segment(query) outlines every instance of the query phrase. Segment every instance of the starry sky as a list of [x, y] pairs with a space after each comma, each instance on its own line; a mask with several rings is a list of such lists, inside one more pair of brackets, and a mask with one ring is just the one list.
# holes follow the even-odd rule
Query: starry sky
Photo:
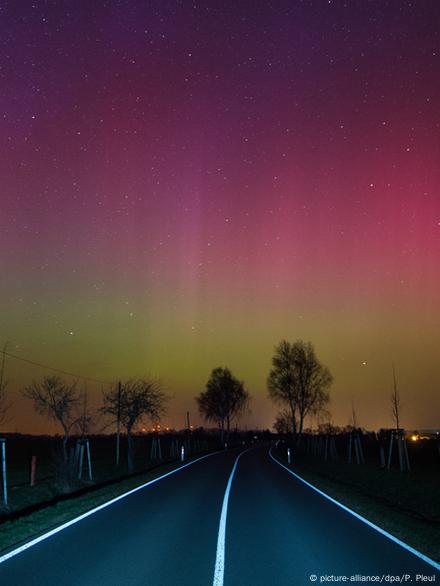
[[[212, 368], [227, 365], [246, 385], [253, 397], [252, 411], [242, 425], [271, 427], [277, 410], [267, 399], [266, 383], [273, 348], [282, 338], [310, 340], [334, 376], [331, 410], [334, 424], [349, 424], [352, 399], [361, 425], [371, 429], [392, 424], [389, 400], [394, 362], [403, 404], [402, 423], [407, 428], [438, 428], [440, 407], [440, 55], [439, 36], [440, 4], [435, 0], [354, 0], [132, 1], [70, 1], [0, 2], [0, 342], [14, 355], [104, 381], [149, 374], [160, 377], [172, 398], [166, 423], [183, 427], [186, 410], [199, 422], [193, 397], [202, 390]], [[51, 429], [20, 396], [20, 388], [46, 371], [11, 358], [6, 362], [10, 396], [14, 399], [10, 429], [37, 432]], [[88, 382], [91, 403], [98, 404], [102, 385]]]

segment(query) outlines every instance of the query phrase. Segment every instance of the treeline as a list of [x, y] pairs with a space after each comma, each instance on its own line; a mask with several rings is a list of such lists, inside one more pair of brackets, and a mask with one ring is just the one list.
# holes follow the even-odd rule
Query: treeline
[[[32, 381], [22, 392], [23, 396], [32, 402], [35, 412], [57, 423], [62, 433], [63, 441], [63, 458], [66, 464], [68, 459], [67, 447], [70, 435], [75, 434], [85, 436], [89, 434], [99, 418], [103, 426], [102, 430], [116, 431], [118, 439], [116, 446], [116, 462], [119, 463], [119, 436], [123, 432], [127, 439], [127, 458], [129, 470], [133, 468], [133, 433], [140, 429], [147, 420], [157, 426], [165, 414], [170, 399], [164, 391], [161, 381], [152, 377], [133, 379], [118, 382], [103, 390], [101, 407], [93, 414], [88, 405], [86, 391], [81, 391], [76, 381], [70, 382], [57, 375]], [[312, 344], [299, 340], [293, 343], [283, 340], [275, 347], [272, 359], [272, 366], [267, 379], [267, 387], [270, 399], [282, 407], [274, 426], [279, 431], [289, 431], [302, 434], [305, 418], [309, 415], [316, 415], [327, 408], [332, 377], [328, 369], [319, 362]], [[249, 410], [251, 398], [244, 382], [240, 380], [227, 367], [218, 367], [213, 369], [204, 388], [195, 398], [200, 415], [218, 427], [221, 443], [227, 441], [233, 422], [237, 423]], [[9, 405], [6, 400], [5, 357], [4, 351], [0, 368], [0, 422], [5, 419]]]

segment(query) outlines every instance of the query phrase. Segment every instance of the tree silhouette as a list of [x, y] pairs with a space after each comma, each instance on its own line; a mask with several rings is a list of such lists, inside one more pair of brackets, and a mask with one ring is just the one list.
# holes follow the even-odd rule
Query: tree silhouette
[[154, 424], [159, 420], [165, 410], [166, 397], [161, 388], [160, 382], [152, 378], [147, 379], [141, 379], [129, 380], [120, 385], [115, 385], [109, 390], [103, 392], [103, 406], [100, 410], [103, 414], [112, 417], [112, 423], [117, 423], [118, 418], [127, 435], [127, 459], [129, 471], [133, 471], [134, 467], [134, 450], [132, 434], [136, 426], [147, 416]]
[[278, 434], [282, 434], [286, 435], [292, 432], [292, 420], [291, 415], [288, 410], [283, 410], [277, 414], [273, 427]]
[[82, 392], [81, 401], [81, 413], [78, 419], [76, 426], [79, 433], [83, 438], [90, 433], [94, 422], [94, 418], [90, 410], [88, 402], [88, 393], [87, 386], [85, 385]]
[[283, 340], [276, 346], [272, 362], [272, 366], [267, 383], [269, 395], [274, 402], [287, 407], [291, 418], [293, 434], [302, 433], [305, 417], [310, 414], [315, 414], [322, 410], [329, 402], [329, 395], [328, 390], [332, 383], [333, 379], [328, 369], [318, 361], [312, 343], [299, 340], [293, 343]]
[[396, 425], [396, 430], [400, 430], [400, 418], [402, 409], [401, 398], [397, 386], [394, 363], [393, 366], [393, 390], [390, 396], [391, 407], [392, 415]]
[[231, 422], [236, 418], [242, 415], [247, 408], [250, 398], [248, 393], [244, 387], [244, 383], [235, 378], [229, 369], [220, 367], [212, 370], [210, 377], [203, 392], [196, 398], [200, 414], [208, 421], [212, 421], [218, 424], [221, 432], [221, 440], [223, 443], [225, 427], [226, 426], [227, 438], [229, 435]]
[[297, 390], [295, 386], [294, 359], [294, 353], [291, 344], [283, 339], [275, 348], [275, 352], [272, 361], [272, 367], [267, 382], [268, 389], [270, 398], [276, 403], [287, 407], [290, 413], [292, 433], [296, 435], [297, 427], [297, 413], [298, 407], [297, 394]]
[[79, 419], [78, 408], [81, 398], [77, 390], [77, 382], [67, 383], [61, 377], [55, 376], [46, 376], [41, 383], [33, 381], [32, 384], [26, 387], [23, 392], [24, 396], [32, 401], [36, 412], [41, 415], [45, 416], [59, 423], [63, 431], [63, 460], [65, 466], [67, 462], [67, 445], [70, 433], [73, 427], [78, 423]]

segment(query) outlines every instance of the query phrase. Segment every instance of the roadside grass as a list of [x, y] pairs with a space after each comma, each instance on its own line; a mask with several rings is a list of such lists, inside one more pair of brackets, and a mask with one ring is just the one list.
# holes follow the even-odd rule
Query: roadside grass
[[[189, 436], [171, 432], [160, 435], [143, 433], [133, 436], [134, 448], [134, 456], [133, 469], [129, 470], [127, 458], [127, 437], [121, 436], [119, 465], [115, 465], [115, 435], [93, 435], [89, 437], [90, 448], [92, 480], [88, 480], [88, 457], [83, 458], [82, 478], [78, 480], [79, 466], [78, 455], [75, 451], [79, 437], [72, 437], [68, 452], [69, 466], [66, 472], [62, 454], [62, 439], [58, 436], [29, 436], [18, 434], [6, 434], [6, 461], [8, 496], [8, 505], [4, 507], [1, 493], [0, 498], [0, 527], [5, 523], [72, 497], [78, 497], [99, 488], [123, 481], [134, 475], [143, 474], [158, 467], [177, 460], [180, 453], [180, 448], [184, 446], [187, 456], [208, 453], [219, 448], [217, 436], [196, 431]], [[34, 465], [33, 486], [31, 486], [31, 461]], [[159, 445], [160, 455], [156, 452]]]
[[[404, 542], [437, 562], [440, 562], [440, 518], [439, 514], [440, 504], [440, 480], [438, 471], [431, 471], [430, 474], [402, 473], [396, 470], [383, 470], [369, 464], [359, 465], [354, 464], [350, 465], [343, 461], [327, 462], [321, 458], [308, 455], [298, 454], [290, 466], [292, 470], [316, 487]], [[288, 467], [285, 450], [274, 450], [274, 456]]]
[[93, 481], [86, 479], [78, 480], [71, 478], [69, 482], [64, 482], [51, 476], [40, 481], [32, 487], [27, 484], [16, 485], [9, 488], [9, 504], [7, 508], [0, 506], [0, 524], [10, 519], [18, 518], [22, 514], [27, 514], [39, 508], [53, 505], [59, 501], [77, 497], [85, 492], [124, 481], [130, 477], [137, 477], [141, 474], [178, 460], [174, 458], [163, 462], [149, 462], [149, 468], [135, 469], [131, 474], [123, 465], [118, 469], [111, 465], [101, 469], [94, 476]]
[[[5, 521], [0, 524], [0, 555], [12, 549], [19, 546], [44, 533], [126, 492], [182, 466], [179, 460], [156, 467], [145, 472], [101, 488], [98, 487], [92, 491], [80, 496], [73, 494], [64, 500], [13, 520]], [[199, 454], [187, 459], [186, 464], [204, 455]]]

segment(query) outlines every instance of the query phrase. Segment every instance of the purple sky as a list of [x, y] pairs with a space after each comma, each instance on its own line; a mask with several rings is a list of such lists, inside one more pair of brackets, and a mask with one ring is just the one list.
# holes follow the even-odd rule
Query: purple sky
[[[0, 8], [0, 127], [1, 159], [0, 263], [2, 267], [0, 337], [15, 355], [107, 381], [150, 373], [162, 378], [173, 399], [167, 421], [180, 426], [187, 408], [197, 417], [193, 397], [202, 389], [212, 368], [224, 364], [246, 383], [254, 399], [247, 425], [271, 426], [276, 410], [269, 402], [265, 386], [273, 346], [283, 338], [310, 340], [334, 376], [332, 411], [334, 423], [348, 424], [353, 397], [361, 424], [370, 427], [390, 426], [391, 362], [395, 363], [404, 406], [403, 425], [415, 427], [438, 427], [440, 364], [440, 277], [439, 2], [373, 1], [161, 2], [3, 2]], [[37, 420], [18, 392], [25, 383], [46, 373], [10, 359], [7, 366], [10, 391], [15, 398], [13, 428], [43, 432], [46, 422]], [[101, 388], [90, 383], [91, 398], [98, 404]]]

